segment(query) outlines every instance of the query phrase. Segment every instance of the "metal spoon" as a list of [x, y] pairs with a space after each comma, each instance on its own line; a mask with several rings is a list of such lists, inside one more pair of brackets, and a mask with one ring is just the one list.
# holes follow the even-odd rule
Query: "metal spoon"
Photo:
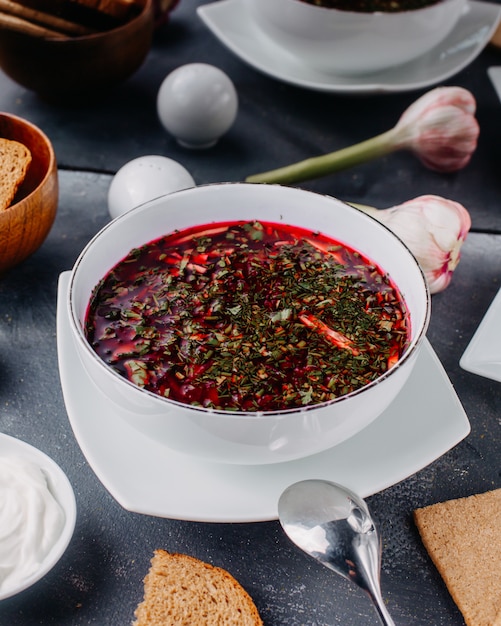
[[378, 533], [365, 501], [350, 490], [338, 484], [322, 480], [305, 480], [292, 485], [283, 492], [278, 503], [279, 520], [285, 532], [294, 543], [305, 552], [339, 574], [352, 581], [367, 592], [374, 604], [382, 624], [386, 626], [395, 626], [384, 604], [380, 588], [381, 548]]

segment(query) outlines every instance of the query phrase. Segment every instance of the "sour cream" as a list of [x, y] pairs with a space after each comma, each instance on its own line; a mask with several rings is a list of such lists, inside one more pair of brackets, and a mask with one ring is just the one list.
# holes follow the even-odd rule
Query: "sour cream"
[[46, 474], [39, 466], [27, 460], [15, 457], [1, 457], [0, 462], [0, 592], [15, 588], [37, 572], [61, 534], [65, 520], [65, 513], [51, 491]]

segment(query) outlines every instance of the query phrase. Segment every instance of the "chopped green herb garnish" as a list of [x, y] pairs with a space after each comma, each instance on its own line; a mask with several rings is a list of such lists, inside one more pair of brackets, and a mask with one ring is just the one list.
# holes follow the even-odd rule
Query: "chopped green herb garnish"
[[269, 222], [239, 222], [209, 225], [174, 233], [134, 250], [105, 277], [94, 290], [86, 322], [86, 336], [103, 360], [137, 385], [180, 402], [219, 409], [251, 411], [281, 410], [326, 402], [357, 389], [378, 378], [399, 359], [409, 342], [409, 322], [403, 299], [386, 274], [359, 253], [319, 233]]

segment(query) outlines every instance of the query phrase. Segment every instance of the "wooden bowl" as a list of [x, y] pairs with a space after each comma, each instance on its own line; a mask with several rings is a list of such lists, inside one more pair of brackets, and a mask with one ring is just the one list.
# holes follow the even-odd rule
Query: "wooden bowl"
[[151, 47], [154, 25], [153, 0], [139, 0], [142, 4], [142, 9], [137, 15], [124, 24], [114, 28], [89, 35], [61, 38], [46, 38], [3, 28], [0, 32], [0, 66], [7, 75], [21, 85], [37, 93], [46, 101], [64, 104], [77, 104], [96, 99], [112, 87], [128, 78], [140, 67]]
[[51, 228], [56, 215], [59, 189], [56, 159], [50, 140], [38, 127], [23, 119], [7, 113], [0, 112], [0, 137], [17, 141], [24, 144], [31, 151], [32, 159], [24, 181], [17, 193], [13, 203], [6, 209], [0, 211], [0, 274], [20, 263], [38, 249], [45, 239]]

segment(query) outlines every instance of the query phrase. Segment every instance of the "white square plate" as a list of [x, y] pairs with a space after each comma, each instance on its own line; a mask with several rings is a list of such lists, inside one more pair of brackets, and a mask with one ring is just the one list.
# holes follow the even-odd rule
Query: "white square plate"
[[300, 460], [266, 465], [234, 465], [211, 463], [177, 453], [145, 436], [127, 424], [96, 388], [85, 372], [76, 353], [70, 331], [66, 304], [70, 271], [60, 275], [58, 299], [57, 334], [60, 378], [69, 419], [76, 438], [90, 465], [107, 490], [124, 508], [134, 512], [174, 519], [210, 522], [250, 522], [277, 519], [277, 499], [287, 486], [302, 479], [321, 478], [344, 484], [364, 497], [382, 490], [410, 476], [439, 457], [468, 435], [470, 427], [466, 414], [439, 360], [426, 340], [412, 374], [397, 398], [384, 413], [361, 432], [334, 448]]

